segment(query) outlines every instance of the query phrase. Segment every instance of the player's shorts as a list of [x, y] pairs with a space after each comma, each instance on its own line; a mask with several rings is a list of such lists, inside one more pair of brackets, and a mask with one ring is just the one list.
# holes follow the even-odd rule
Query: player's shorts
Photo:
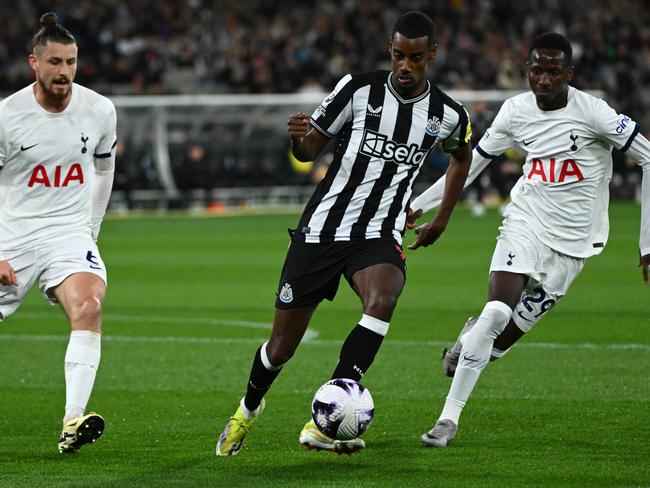
[[372, 265], [384, 263], [393, 264], [406, 276], [406, 259], [401, 247], [393, 239], [371, 239], [363, 241], [352, 241], [325, 243], [308, 243], [292, 241], [286, 257], [277, 291], [276, 308], [285, 309], [304, 307], [320, 303], [324, 299], [332, 301], [337, 292], [341, 275], [345, 276], [352, 287], [352, 277], [357, 271]]
[[541, 242], [525, 223], [520, 221], [506, 221], [501, 228], [489, 271], [504, 271], [526, 275], [529, 279], [520, 301], [514, 311], [512, 318], [516, 325], [524, 332], [528, 332], [567, 292], [569, 287], [584, 267], [585, 259], [571, 257], [557, 252]]
[[7, 317], [17, 310], [34, 283], [38, 280], [40, 290], [45, 298], [52, 304], [58, 303], [56, 299], [50, 291], [61, 283], [70, 275], [81, 272], [87, 272], [98, 276], [107, 284], [107, 273], [96, 244], [91, 238], [74, 237], [67, 239], [55, 240], [28, 250], [2, 254], [3, 260], [7, 260], [15, 271], [18, 285], [0, 286], [0, 320]]

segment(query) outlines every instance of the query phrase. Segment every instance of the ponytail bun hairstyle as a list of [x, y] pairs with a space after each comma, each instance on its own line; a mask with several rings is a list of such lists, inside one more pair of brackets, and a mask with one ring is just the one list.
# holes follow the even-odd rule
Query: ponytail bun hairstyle
[[63, 44], [72, 44], [76, 43], [75, 37], [59, 23], [57, 14], [51, 12], [47, 12], [40, 17], [40, 28], [33, 36], [28, 46], [29, 53], [32, 53], [37, 46], [45, 46], [49, 42], [53, 42]]

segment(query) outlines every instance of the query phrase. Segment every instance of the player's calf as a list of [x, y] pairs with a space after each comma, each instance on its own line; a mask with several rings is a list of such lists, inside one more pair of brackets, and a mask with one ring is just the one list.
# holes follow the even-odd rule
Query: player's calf
[[477, 316], [472, 316], [467, 319], [454, 345], [449, 349], [445, 348], [443, 351], [443, 374], [449, 377], [453, 377], [458, 363], [462, 345], [461, 339], [463, 335], [471, 330], [475, 324], [478, 318]]
[[[472, 316], [467, 319], [459, 335], [457, 340], [450, 349], [444, 348], [442, 354], [443, 363], [442, 367], [444, 376], [453, 378], [457, 367], [462, 347], [462, 343], [461, 338], [474, 327], [478, 318], [477, 316]], [[490, 361], [494, 361], [504, 356], [508, 350], [502, 351], [493, 347], [490, 358]]]

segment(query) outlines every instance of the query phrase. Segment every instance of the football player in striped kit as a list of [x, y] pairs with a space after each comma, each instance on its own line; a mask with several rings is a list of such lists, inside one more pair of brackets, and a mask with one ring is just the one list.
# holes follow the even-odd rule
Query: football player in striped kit
[[[345, 76], [310, 117], [300, 113], [291, 116], [288, 122], [293, 154], [301, 161], [313, 161], [331, 138], [337, 141], [333, 163], [308, 203], [293, 234], [277, 291], [276, 310], [271, 338], [256, 351], [246, 393], [236, 412], [227, 424], [217, 443], [217, 455], [235, 455], [240, 451], [244, 438], [264, 407], [264, 397], [283, 366], [293, 355], [318, 304], [324, 299], [332, 300], [337, 292], [340, 276], [344, 276], [361, 301], [364, 313], [344, 342], [332, 378], [361, 379], [372, 363], [388, 330], [392, 314], [404, 285], [406, 266], [401, 246], [412, 184], [429, 152], [437, 142], [452, 156], [444, 198], [436, 215], [418, 236], [415, 247], [431, 245], [445, 229], [464, 183], [471, 160], [469, 117], [464, 108], [426, 80], [426, 66], [436, 53], [433, 21], [421, 12], [408, 12], [396, 21], [389, 42], [392, 69]], [[349, 453], [364, 449], [364, 440], [339, 441], [325, 437], [310, 420], [299, 435], [300, 444], [306, 448]]]
[[[643, 170], [640, 249], [640, 263], [643, 279], [647, 283], [650, 258], [650, 143], [640, 132], [640, 126], [627, 116], [616, 112], [604, 101], [568, 85], [574, 74], [571, 45], [565, 37], [556, 33], [545, 33], [536, 37], [530, 47], [526, 69], [531, 91], [506, 100], [489, 128], [475, 148], [467, 185], [495, 158], [513, 145], [527, 154], [523, 174], [511, 192], [511, 203], [507, 206], [490, 267], [488, 301], [479, 316], [470, 318], [464, 326], [456, 343], [444, 356], [443, 371], [453, 379], [444, 407], [433, 429], [422, 436], [423, 446], [444, 448], [455, 436], [460, 415], [482, 371], [490, 361], [499, 358], [558, 303], [583, 268], [586, 259], [601, 252], [606, 244], [609, 230], [608, 214], [609, 184], [612, 174], [612, 148], [616, 148], [638, 162]], [[409, 227], [420, 214], [441, 203], [445, 182], [442, 178], [413, 201]]]
[[58, 23], [55, 13], [46, 13], [41, 18], [41, 27], [31, 40], [29, 62], [37, 81], [0, 102], [0, 322], [16, 311], [36, 281], [48, 302], [60, 304], [68, 317], [72, 329], [64, 361], [66, 400], [63, 428], [58, 446], [60, 453], [74, 453], [83, 445], [95, 441], [104, 431], [104, 420], [99, 414], [85, 412], [92, 390], [100, 359], [101, 339], [101, 310], [106, 290], [106, 272], [96, 242], [112, 187], [116, 138], [116, 113], [112, 101], [74, 82], [78, 50], [74, 36]]

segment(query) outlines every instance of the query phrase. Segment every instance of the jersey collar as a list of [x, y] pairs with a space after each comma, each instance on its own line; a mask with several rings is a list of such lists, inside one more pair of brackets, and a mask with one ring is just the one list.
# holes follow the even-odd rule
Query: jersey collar
[[563, 113], [564, 111], [568, 110], [573, 103], [573, 101], [576, 89], [569, 85], [567, 95], [567, 101], [566, 105], [557, 109], [553, 110], [542, 110], [537, 104], [534, 95], [531, 90], [530, 92], [533, 96], [533, 102], [536, 109], [539, 114], [547, 114], [547, 115]]
[[33, 88], [36, 82], [33, 82], [29, 87], [32, 103], [34, 107], [41, 112], [46, 115], [50, 117], [60, 117], [73, 111], [77, 104], [78, 94], [78, 85], [75, 83], [72, 84], [72, 93], [70, 101], [64, 110], [60, 112], [49, 112], [39, 104], [34, 93], [33, 92]]
[[405, 99], [399, 95], [399, 94], [394, 88], [392, 83], [393, 73], [389, 72], [387, 83], [388, 89], [399, 102], [404, 104], [413, 103], [417, 102], [425, 98], [429, 95], [431, 88], [430, 82], [426, 79], [427, 85], [426, 90], [421, 94], [414, 98], [409, 99]]

